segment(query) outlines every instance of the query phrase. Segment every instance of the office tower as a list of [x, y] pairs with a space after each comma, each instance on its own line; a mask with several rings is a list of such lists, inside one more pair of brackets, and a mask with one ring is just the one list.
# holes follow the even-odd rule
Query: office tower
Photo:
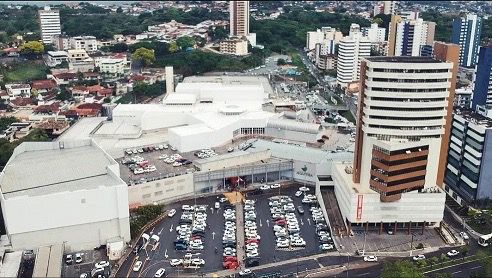
[[230, 1], [229, 7], [230, 17], [230, 36], [238, 36], [240, 37], [249, 35], [249, 17], [250, 13], [249, 6], [249, 1]]
[[476, 66], [474, 79], [473, 86], [472, 105], [472, 109], [475, 110], [477, 106], [492, 106], [492, 46], [487, 46], [485, 47], [481, 47], [478, 57], [478, 61]]
[[405, 19], [400, 16], [392, 16], [388, 37], [389, 44], [388, 49], [388, 56], [420, 56], [421, 47], [424, 45], [432, 45], [434, 41], [435, 23], [424, 21], [420, 18], [414, 19]]
[[420, 55], [418, 56], [432, 57], [433, 51], [433, 45], [427, 44], [423, 45], [422, 45], [420, 49]]
[[54, 10], [47, 6], [42, 10], [38, 11], [40, 26], [42, 43], [47, 44], [52, 44], [52, 37], [56, 35], [61, 35], [61, 28], [60, 21], [59, 10]]
[[467, 67], [472, 67], [476, 64], [477, 60], [478, 49], [480, 44], [481, 29], [482, 23], [481, 18], [474, 14], [468, 14], [466, 17], [454, 19], [453, 22], [452, 43], [460, 45], [460, 61], [459, 59], [460, 66]]
[[355, 226], [362, 227], [377, 226], [380, 232], [385, 228], [396, 232], [397, 227], [403, 227], [410, 232], [412, 228], [422, 229], [426, 225], [439, 223], [443, 218], [446, 194], [440, 185], [440, 171], [446, 167], [446, 160], [441, 161], [441, 152], [450, 122], [449, 112], [452, 108], [452, 104], [449, 100], [453, 96], [459, 50], [457, 45], [438, 43], [434, 45], [435, 57], [370, 57], [362, 59], [360, 74], [360, 87], [356, 131], [356, 139], [353, 164], [343, 163], [332, 164], [335, 193], [343, 218], [350, 227]]
[[492, 148], [488, 148], [492, 145], [492, 119], [486, 117], [470, 109], [460, 109], [455, 110], [453, 117], [451, 137], [448, 150], [447, 165], [445, 173], [445, 191], [455, 200], [462, 205], [470, 204], [485, 199], [492, 199], [492, 188], [490, 184], [492, 177]]
[[458, 53], [456, 48], [449, 45], [449, 49], [441, 47], [437, 56], [439, 60], [428, 57], [372, 57], [363, 59], [361, 66], [361, 91], [359, 97], [358, 113], [353, 182], [363, 185], [369, 184], [372, 189], [380, 193], [381, 201], [388, 202], [399, 200], [403, 193], [435, 186], [440, 184], [439, 175], [440, 168], [445, 168], [445, 160], [441, 161], [441, 144], [448, 133], [451, 116], [447, 113], [452, 110], [452, 97], [454, 97], [454, 80], [456, 76], [456, 69], [451, 61], [453, 51]]
[[344, 87], [349, 83], [359, 79], [360, 63], [361, 58], [370, 56], [371, 50], [371, 43], [368, 38], [363, 36], [358, 24], [351, 24], [349, 36], [344, 37], [340, 41], [338, 50], [337, 67], [337, 83], [343, 87]]

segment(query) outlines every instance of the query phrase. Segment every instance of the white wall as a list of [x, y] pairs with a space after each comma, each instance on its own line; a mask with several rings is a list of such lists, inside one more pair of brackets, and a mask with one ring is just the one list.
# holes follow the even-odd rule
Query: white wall
[[183, 175], [136, 185], [128, 186], [128, 197], [130, 206], [134, 206], [151, 204], [155, 202], [159, 203], [162, 202], [167, 202], [174, 198], [193, 194], [194, 190], [193, 183], [193, 173]]
[[[430, 222], [440, 222], [443, 218], [445, 199], [445, 193], [419, 193], [415, 191], [402, 194], [401, 200], [393, 202], [381, 202], [379, 193], [375, 192], [366, 193], [369, 191], [364, 190], [359, 193], [354, 192], [350, 185], [345, 184], [341, 175], [346, 173], [340, 173], [334, 169], [335, 193], [343, 218], [348, 220], [353, 223], [363, 223], [367, 222], [376, 223], [382, 222], [386, 223], [398, 221], [399, 222], [421, 222], [425, 221]], [[359, 197], [361, 195], [361, 212], [358, 219], [357, 213]]]

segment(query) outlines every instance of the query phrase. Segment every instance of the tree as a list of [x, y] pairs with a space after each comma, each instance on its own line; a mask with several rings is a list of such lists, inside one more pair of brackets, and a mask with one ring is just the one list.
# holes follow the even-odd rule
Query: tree
[[178, 43], [174, 41], [170, 43], [169, 46], [169, 52], [173, 53], [177, 52], [179, 48], [177, 44]]
[[60, 87], [60, 90], [56, 96], [57, 101], [58, 100], [65, 101], [71, 99], [72, 97], [71, 93], [67, 90], [65, 86], [61, 86], [63, 87]]
[[114, 44], [111, 48], [111, 51], [114, 52], [115, 52], [119, 53], [128, 51], [128, 45], [124, 43], [116, 43], [118, 44]]
[[26, 42], [20, 46], [21, 52], [21, 53], [26, 54], [34, 54], [38, 55], [43, 53], [44, 51], [44, 46], [41, 42], [35, 41], [29, 41], [27, 42]]
[[461, 246], [460, 249], [461, 250], [459, 250], [463, 257], [463, 259], [465, 258], [469, 251], [469, 246], [467, 245], [463, 245], [465, 246]]
[[11, 124], [18, 121], [16, 117], [11, 116], [9, 117], [1, 117], [0, 120], [0, 131], [2, 131], [8, 128], [10, 125]]
[[383, 23], [383, 19], [379, 17], [376, 17], [372, 19], [372, 23], [377, 23], [375, 24], [381, 25]]
[[149, 49], [141, 47], [136, 50], [135, 51], [132, 55], [132, 58], [136, 60], [141, 60], [146, 66], [150, 65], [155, 61], [155, 57], [154, 50]]
[[120, 7], [118, 7], [116, 11], [116, 13], [122, 13], [123, 11], [124, 10]]
[[381, 276], [381, 278], [396, 278], [400, 277], [409, 278], [422, 278], [425, 276], [420, 269], [414, 264], [409, 261], [406, 260], [402, 261], [389, 262], [385, 263]]
[[194, 38], [188, 36], [185, 36], [178, 38], [176, 41], [177, 46], [181, 49], [186, 49], [190, 47], [194, 47], [196, 42]]
[[453, 277], [451, 273], [445, 272], [442, 272], [438, 273], [432, 276], [434, 278], [451, 278]]
[[285, 59], [280, 58], [280, 59], [277, 60], [277, 65], [279, 65], [279, 66], [287, 64], [285, 60]]

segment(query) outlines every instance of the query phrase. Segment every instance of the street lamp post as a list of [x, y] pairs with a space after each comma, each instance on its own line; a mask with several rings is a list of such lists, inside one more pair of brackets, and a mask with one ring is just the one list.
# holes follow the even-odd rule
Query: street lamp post
[[347, 254], [347, 266], [346, 277], [348, 278], [349, 276], [349, 260], [350, 256], [348, 252]]

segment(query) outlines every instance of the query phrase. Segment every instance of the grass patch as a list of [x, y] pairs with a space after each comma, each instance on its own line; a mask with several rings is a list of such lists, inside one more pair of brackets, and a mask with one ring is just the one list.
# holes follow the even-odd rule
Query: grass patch
[[356, 121], [353, 115], [352, 114], [349, 110], [345, 111], [344, 111], [339, 114], [344, 117], [351, 122], [355, 124], [356, 122]]
[[1, 67], [0, 72], [4, 77], [4, 82], [8, 83], [11, 82], [28, 82], [33, 80], [46, 79], [46, 76], [48, 69], [43, 63], [33, 62], [24, 62], [22, 63], [17, 63], [8, 65], [5, 67]]

